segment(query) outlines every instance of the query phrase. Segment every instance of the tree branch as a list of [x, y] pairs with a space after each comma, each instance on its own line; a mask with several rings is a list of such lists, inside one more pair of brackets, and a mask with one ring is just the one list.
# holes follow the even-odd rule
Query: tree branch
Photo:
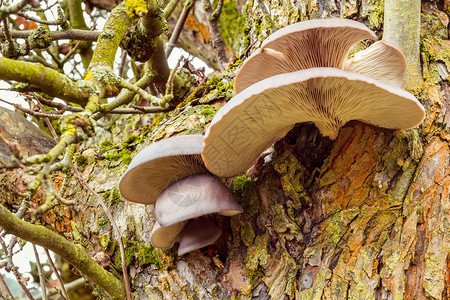
[[193, 5], [193, 2], [188, 0], [183, 8], [183, 10], [175, 26], [172, 34], [166, 46], [166, 50], [165, 51], [167, 59], [170, 55], [178, 39], [183, 27], [186, 20]]
[[[212, 3], [208, 0], [201, 0], [207, 18], [211, 33], [211, 38], [213, 46], [216, 51], [217, 58], [221, 71], [225, 70], [229, 63], [229, 59], [227, 57], [225, 49], [225, 43], [219, 29], [216, 18], [213, 15]], [[217, 12], [216, 15], [217, 18]]]
[[58, 71], [36, 64], [14, 60], [2, 57], [0, 57], [0, 79], [5, 80], [12, 80], [27, 83], [37, 87], [51, 96], [57, 97], [63, 100], [85, 106], [89, 97], [89, 90], [86, 88], [81, 88], [72, 80], [67, 76], [58, 72]]
[[[96, 31], [72, 29], [65, 31], [54, 31], [50, 32], [51, 36], [53, 40], [61, 40], [65, 39], [72, 40], [78, 40], [96, 42], [101, 33], [102, 32]], [[13, 30], [11, 33], [11, 38], [19, 38], [26, 39], [34, 31], [32, 30], [17, 31]], [[0, 32], [0, 39], [6, 39], [4, 33]]]
[[91, 61], [89, 67], [90, 71], [95, 65], [106, 65], [112, 68], [115, 58], [115, 54], [126, 31], [131, 24], [131, 20], [127, 14], [124, 1], [111, 11], [111, 13], [107, 20], [102, 32], [98, 39], [98, 43], [96, 47]]
[[82, 246], [74, 244], [68, 241], [63, 237], [41, 225], [34, 225], [27, 222], [23, 221], [16, 217], [2, 205], [0, 205], [0, 226], [4, 229], [7, 234], [12, 234], [18, 237], [51, 250], [60, 256], [82, 273], [90, 280], [100, 287], [114, 300], [123, 300], [125, 297], [125, 289], [122, 281], [118, 279], [99, 265], [90, 257]]
[[423, 82], [420, 61], [420, 36], [421, 4], [421, 0], [386, 0], [384, 10], [384, 23], [383, 40], [390, 42], [401, 50], [406, 57], [407, 65], [407, 72], [404, 84], [405, 87], [410, 88], [419, 88]]

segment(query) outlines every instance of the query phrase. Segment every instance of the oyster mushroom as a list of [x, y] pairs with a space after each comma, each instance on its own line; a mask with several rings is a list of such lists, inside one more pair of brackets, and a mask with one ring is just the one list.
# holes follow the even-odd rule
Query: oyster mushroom
[[419, 125], [425, 117], [424, 108], [413, 95], [399, 88], [373, 79], [367, 76], [334, 68], [312, 68], [304, 70], [277, 75], [254, 84], [235, 96], [217, 112], [205, 134], [202, 156], [206, 166], [213, 174], [222, 177], [230, 177], [241, 173], [248, 169], [259, 156], [276, 141], [284, 136], [297, 122], [313, 122], [319, 129], [322, 135], [335, 139], [341, 126], [352, 119], [382, 127], [396, 129], [408, 129]]
[[365, 39], [376, 40], [375, 34], [364, 25], [356, 21], [341, 19], [326, 19], [300, 22], [284, 27], [267, 38], [262, 44], [261, 48], [255, 51], [245, 62], [236, 76], [234, 86], [235, 94], [239, 93], [251, 85], [266, 78], [279, 74], [317, 67], [332, 67], [360, 73], [400, 87], [405, 75], [406, 67], [406, 60], [401, 51], [386, 41], [380, 41], [373, 44], [365, 50], [356, 53], [355, 58], [347, 60], [348, 53], [353, 45]]
[[[155, 204], [155, 212], [156, 222], [151, 234], [151, 243], [154, 247], [165, 249], [172, 247], [179, 239], [183, 237], [182, 230], [193, 219], [214, 213], [218, 213], [227, 216], [232, 216], [240, 213], [244, 210], [235, 200], [226, 186], [209, 174], [205, 167], [201, 158], [201, 150], [203, 142], [203, 136], [197, 135], [186, 135], [173, 137], [153, 144], [143, 149], [132, 161], [119, 182], [119, 189], [124, 198], [130, 201], [146, 204]], [[206, 241], [210, 242], [212, 238], [199, 238], [199, 245]], [[214, 235], [218, 235], [216, 229]]]

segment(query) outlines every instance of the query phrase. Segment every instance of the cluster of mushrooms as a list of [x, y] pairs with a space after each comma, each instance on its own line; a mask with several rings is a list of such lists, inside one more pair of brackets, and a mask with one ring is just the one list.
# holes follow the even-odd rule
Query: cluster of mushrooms
[[205, 134], [202, 157], [209, 171], [220, 177], [230, 177], [244, 172], [275, 142], [286, 135], [297, 122], [313, 122], [322, 134], [332, 139], [336, 138], [340, 128], [350, 120], [357, 120], [382, 127], [394, 129], [408, 129], [418, 126], [425, 117], [424, 109], [414, 96], [401, 88], [406, 70], [406, 59], [400, 50], [385, 41], [376, 42], [366, 49], [357, 53], [350, 60], [347, 55], [353, 45], [363, 40], [377, 40], [376, 35], [364, 25], [356, 21], [341, 19], [327, 19], [300, 22], [287, 26], [268, 37], [262, 44], [261, 48], [253, 53], [244, 63], [236, 77], [234, 87], [236, 96], [228, 102], [217, 112]]
[[211, 215], [216, 213], [226, 216], [232, 216], [243, 212], [242, 207], [237, 203], [232, 194], [225, 185], [215, 178], [207, 171], [201, 158], [201, 151], [203, 143], [203, 135], [186, 135], [172, 137], [152, 144], [140, 151], [130, 164], [119, 182], [119, 189], [124, 198], [130, 201], [146, 204], [155, 204], [155, 214], [156, 222], [151, 233], [150, 242], [155, 248], [168, 249], [179, 241], [178, 255], [182, 255], [213, 243], [220, 237], [222, 230], [215, 222]]
[[352, 119], [382, 127], [394, 129], [408, 129], [418, 126], [425, 117], [424, 109], [414, 96], [401, 88], [406, 70], [406, 61], [402, 52], [386, 41], [378, 41], [348, 59], [348, 54], [353, 45], [363, 40], [377, 40], [376, 35], [364, 25], [355, 21], [340, 19], [325, 19], [300, 22], [287, 26], [268, 37], [262, 44], [245, 62], [236, 76], [234, 86], [235, 96], [217, 112], [204, 136], [195, 135], [177, 136], [152, 144], [143, 150], [135, 157], [122, 177], [119, 184], [120, 191], [127, 200], [147, 204], [155, 204], [156, 223], [151, 234], [151, 245], [166, 250], [179, 241], [179, 256], [215, 242], [222, 232], [210, 215], [217, 213], [227, 216], [233, 216], [243, 211], [228, 189], [213, 176], [230, 177], [243, 173], [275, 142], [286, 135], [297, 122], [313, 122], [323, 135], [335, 140], [341, 127]]

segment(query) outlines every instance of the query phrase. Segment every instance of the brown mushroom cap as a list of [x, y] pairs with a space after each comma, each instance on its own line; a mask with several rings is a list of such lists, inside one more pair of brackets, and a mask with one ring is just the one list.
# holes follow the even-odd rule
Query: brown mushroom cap
[[321, 19], [301, 22], [284, 27], [268, 37], [262, 44], [261, 48], [251, 55], [245, 62], [236, 76], [234, 86], [235, 94], [239, 93], [249, 86], [266, 78], [279, 74], [296, 71], [309, 68], [322, 67], [326, 67], [343, 68], [348, 52], [353, 45], [361, 40], [368, 39], [376, 40], [377, 38], [374, 32], [361, 23], [355, 21], [342, 19]]
[[350, 120], [358, 120], [371, 124], [387, 128], [408, 129], [419, 125], [425, 117], [424, 109], [413, 95], [403, 90], [363, 75], [334, 68], [313, 68], [295, 72], [277, 75], [257, 83], [237, 95], [221, 108], [215, 116], [205, 134], [202, 156], [206, 166], [211, 172], [221, 177], [230, 177], [241, 173], [248, 169], [261, 153], [282, 137], [298, 122], [314, 122], [324, 136], [336, 138], [340, 127]]
[[220, 236], [222, 232], [221, 228], [216, 225], [214, 221], [209, 218], [198, 218], [200, 219], [190, 220], [180, 234], [179, 246], [178, 251], [178, 255], [180, 256], [192, 251], [196, 250], [209, 245], [215, 242]]
[[153, 227], [152, 231], [150, 235], [150, 242], [154, 248], [158, 248], [164, 250], [171, 248], [175, 243], [179, 241], [180, 236], [180, 232], [182, 231], [186, 224], [186, 222], [177, 223], [167, 227], [162, 227], [157, 221]]
[[355, 72], [366, 75], [374, 79], [399, 87], [401, 87], [403, 83], [407, 67], [406, 58], [400, 50], [388, 42], [384, 41], [377, 41], [365, 50], [356, 53], [353, 58], [346, 60], [345, 64], [343, 68], [345, 70]]
[[172, 137], [152, 144], [137, 154], [130, 164], [120, 180], [119, 185], [119, 189], [123, 197], [129, 201], [147, 204], [153, 204], [161, 192], [172, 183], [193, 174], [203, 173], [207, 172], [202, 161], [200, 153], [203, 141], [203, 136], [199, 135], [185, 135]]
[[232, 194], [226, 186], [210, 175], [200, 175], [198, 174], [187, 177], [172, 184], [163, 191], [159, 196], [155, 205], [155, 216], [161, 226], [168, 226], [191, 219], [210, 214], [217, 213], [228, 216], [232, 216], [243, 212], [242, 207], [237, 203]]

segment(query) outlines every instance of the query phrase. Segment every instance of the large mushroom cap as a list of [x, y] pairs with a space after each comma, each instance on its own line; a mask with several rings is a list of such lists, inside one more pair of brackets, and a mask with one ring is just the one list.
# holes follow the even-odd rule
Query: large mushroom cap
[[196, 250], [209, 245], [215, 242], [220, 236], [222, 232], [221, 228], [216, 225], [212, 219], [208, 218], [199, 218], [201, 219], [190, 220], [184, 228], [180, 234], [180, 238], [178, 251], [178, 255], [180, 256], [192, 251]]
[[161, 226], [169, 226], [177, 223], [209, 214], [218, 213], [229, 216], [232, 216], [243, 212], [242, 208], [235, 200], [228, 188], [219, 181], [211, 176], [207, 175], [193, 175], [176, 182], [167, 187], [159, 196], [155, 206], [155, 216]]
[[203, 141], [203, 136], [199, 135], [186, 135], [172, 137], [152, 144], [140, 151], [132, 161], [123, 175], [119, 183], [119, 189], [123, 197], [130, 201], [146, 204], [153, 204], [161, 192], [172, 183], [193, 174], [203, 173], [207, 172], [202, 161], [200, 153]]
[[326, 67], [343, 68], [346, 58], [351, 47], [356, 43], [362, 40], [367, 39], [376, 40], [377, 38], [374, 32], [361, 23], [355, 21], [342, 19], [323, 19], [300, 22], [284, 27], [268, 37], [262, 44], [261, 48], [248, 58], [239, 71], [235, 79], [234, 89], [236, 94], [240, 92], [249, 86], [266, 78], [279, 74], [296, 71], [309, 68], [322, 67]]
[[408, 129], [419, 125], [425, 117], [424, 109], [413, 95], [403, 90], [360, 74], [333, 68], [313, 68], [295, 72], [277, 75], [252, 85], [232, 99], [218, 111], [205, 134], [202, 156], [206, 166], [211, 172], [221, 177], [229, 177], [239, 174], [248, 169], [261, 153], [282, 137], [298, 122], [314, 122], [324, 136], [336, 138], [340, 127], [350, 120], [358, 120], [385, 128]]
[[150, 235], [150, 242], [154, 248], [158, 248], [164, 250], [171, 248], [175, 243], [179, 241], [180, 236], [180, 232], [182, 231], [186, 224], [186, 222], [182, 222], [166, 227], [162, 227], [157, 221], [153, 227], [152, 231]]

